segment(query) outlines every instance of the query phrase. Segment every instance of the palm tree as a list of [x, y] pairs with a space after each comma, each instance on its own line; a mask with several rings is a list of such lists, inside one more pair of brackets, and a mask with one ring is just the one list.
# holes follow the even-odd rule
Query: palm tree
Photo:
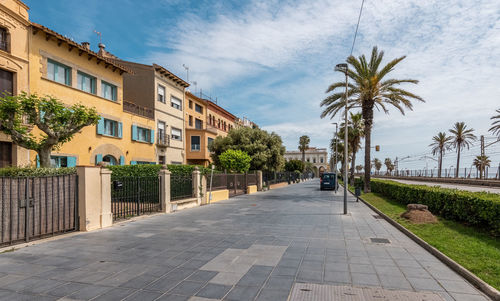
[[[351, 162], [350, 167], [350, 174], [349, 179], [352, 185], [354, 185], [354, 175], [356, 154], [361, 146], [361, 140], [364, 136], [364, 125], [361, 113], [355, 113], [357, 114], [350, 113], [350, 117], [348, 121], [348, 138], [350, 159]], [[345, 133], [345, 124], [341, 122], [340, 128], [339, 135], [344, 137]]]
[[393, 164], [391, 159], [390, 158], [386, 158], [384, 162], [384, 163], [386, 166], [387, 170], [387, 174], [390, 174], [394, 168], [394, 164]]
[[299, 149], [302, 153], [302, 161], [305, 165], [305, 151], [309, 148], [310, 138], [306, 135], [304, 135], [299, 138]]
[[479, 155], [481, 156], [476, 156], [475, 160], [474, 158], [473, 164], [480, 172], [480, 178], [483, 179], [483, 175], [485, 174], [485, 168], [490, 166], [491, 161], [488, 156], [484, 155]]
[[445, 151], [450, 149], [450, 143], [453, 138], [454, 137], [448, 136], [447, 137], [445, 132], [439, 132], [438, 135], [437, 135], [432, 138], [433, 142], [428, 146], [434, 147], [432, 149], [432, 153], [434, 156], [439, 153], [438, 168], [438, 177], [441, 177], [442, 165], [442, 159], [445, 152]]
[[357, 165], [355, 168], [358, 173], [362, 171], [363, 169], [363, 165]]
[[[340, 161], [341, 165], [340, 171], [341, 173], [343, 172], [344, 162], [344, 144], [341, 139], [337, 138], [332, 138], [330, 142], [330, 147], [332, 152], [332, 156], [335, 156], [335, 139], [337, 142], [337, 165]], [[348, 150], [348, 162], [351, 156], [350, 150]], [[340, 133], [337, 133], [338, 136], [340, 136]]]
[[500, 139], [500, 109], [496, 110], [496, 112], [499, 113], [499, 114], [490, 118], [490, 119], [494, 120], [496, 120], [492, 122], [492, 127], [488, 130], [490, 131], [494, 134], [492, 135], [498, 135], [499, 141]]
[[[380, 109], [388, 113], [387, 105], [390, 105], [396, 108], [404, 115], [404, 108], [412, 110], [412, 100], [424, 101], [421, 97], [400, 88], [400, 84], [408, 83], [417, 84], [419, 81], [412, 79], [384, 79], [388, 74], [395, 69], [393, 68], [407, 56], [404, 56], [394, 59], [381, 68], [381, 63], [384, 55], [383, 51], [378, 51], [377, 47], [373, 47], [370, 60], [366, 59], [365, 54], [357, 58], [353, 56], [348, 57], [347, 62], [351, 67], [347, 72], [350, 82], [348, 86], [348, 109], [361, 106], [364, 123], [365, 145], [365, 167], [364, 192], [370, 192], [371, 136], [371, 132], [373, 124], [373, 114], [374, 108]], [[321, 115], [322, 118], [329, 116], [333, 117], [345, 108], [346, 101], [344, 93], [345, 86], [345, 82], [341, 81], [330, 85], [326, 92], [334, 92], [333, 94], [324, 99], [321, 103], [325, 108]], [[344, 73], [344, 70], [336, 70]]]
[[476, 140], [476, 136], [472, 133], [475, 129], [468, 129], [464, 122], [456, 122], [453, 128], [449, 130], [453, 135], [450, 142], [451, 146], [456, 149], [457, 153], [457, 162], [455, 174], [456, 179], [458, 176], [459, 170], [460, 156], [461, 150], [465, 148], [469, 149], [472, 144], [472, 142]]
[[376, 157], [373, 161], [373, 164], [377, 172], [377, 174], [378, 174], [382, 166], [382, 162], [377, 158]]

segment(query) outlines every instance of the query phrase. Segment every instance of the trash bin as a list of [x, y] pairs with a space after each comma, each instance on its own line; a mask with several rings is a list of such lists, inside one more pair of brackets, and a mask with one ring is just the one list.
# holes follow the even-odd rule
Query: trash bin
[[359, 197], [361, 194], [361, 187], [357, 186], [356, 188], [355, 186], [355, 193], [357, 203], [359, 201]]

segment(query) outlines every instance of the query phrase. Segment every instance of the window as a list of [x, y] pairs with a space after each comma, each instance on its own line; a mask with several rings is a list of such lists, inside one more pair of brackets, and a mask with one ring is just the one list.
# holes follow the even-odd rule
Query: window
[[105, 162], [109, 163], [109, 165], [114, 166], [114, 165], [118, 165], [117, 162], [117, 160], [111, 155], [107, 155], [103, 157], [102, 161]]
[[163, 102], [161, 103], [165, 103], [165, 87], [164, 87], [160, 85], [158, 85], [158, 101]]
[[8, 93], [6, 94], [12, 95], [13, 93], [13, 74], [14, 73], [3, 70], [0, 69], [0, 95], [3, 96], [3, 93]]
[[209, 114], [209, 118], [208, 121], [209, 119], [208, 124], [211, 125], [212, 125], [212, 118], [211, 114]]
[[316, 163], [316, 158], [313, 158], [313, 163]]
[[8, 33], [6, 29], [0, 27], [0, 49], [6, 51], [8, 51]]
[[50, 160], [52, 168], [53, 167], [67, 167], [67, 157], [55, 156], [51, 156]]
[[158, 158], [158, 162], [161, 166], [162, 165], [166, 164], [165, 156], [159, 156]]
[[117, 99], [117, 88], [116, 86], [106, 82], [102, 81], [101, 84], [101, 96], [109, 100], [116, 101]]
[[208, 137], [207, 140], [207, 146], [209, 149], [212, 144], [214, 140], [213, 138]]
[[179, 98], [171, 97], [171, 106], [177, 109], [182, 110], [181, 100], [177, 99]]
[[105, 119], [104, 120], [104, 134], [107, 135], [117, 137], [119, 136], [118, 131], [118, 122], [113, 120]]
[[310, 162], [310, 158], [307, 158], [307, 162]]
[[192, 109], [192, 104], [193, 104], [192, 100], [189, 100], [189, 108]]
[[182, 141], [182, 130], [176, 128], [172, 128], [171, 131], [171, 137], [173, 140], [177, 140]]
[[146, 142], [150, 142], [150, 135], [151, 131], [148, 129], [140, 127], [137, 127], [137, 140], [139, 141]]
[[191, 151], [199, 151], [200, 149], [200, 136], [191, 136]]
[[48, 59], [47, 68], [47, 75], [48, 79], [52, 80], [59, 83], [71, 86], [71, 68], [62, 64], [56, 62], [52, 60]]
[[193, 124], [192, 116], [190, 114], [189, 119], [189, 124], [188, 122], [189, 126], [190, 126], [194, 125]]
[[203, 129], [203, 124], [202, 120], [198, 119], [195, 119], [195, 128], [198, 129]]
[[202, 106], [201, 106], [197, 104], [195, 104], [195, 111], [201, 114], [203, 113], [203, 109]]
[[78, 71], [77, 79], [78, 83], [78, 84], [77, 88], [83, 91], [94, 94], [96, 93], [96, 78], [82, 72]]
[[320, 159], [321, 164], [322, 163], [324, 163], [324, 158], [322, 156]]

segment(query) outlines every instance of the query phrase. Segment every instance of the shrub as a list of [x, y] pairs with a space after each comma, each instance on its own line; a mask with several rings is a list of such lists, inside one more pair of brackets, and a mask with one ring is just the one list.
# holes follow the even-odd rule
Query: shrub
[[219, 160], [222, 167], [228, 171], [234, 172], [238, 172], [240, 173], [249, 171], [250, 166], [251, 158], [246, 152], [239, 150], [228, 149], [219, 156]]
[[68, 168], [46, 168], [24, 167], [9, 167], [5, 168], [0, 168], [0, 176], [9, 177], [35, 177], [48, 176], [63, 175], [72, 174], [76, 173], [76, 168], [72, 167]]
[[415, 203], [426, 204], [431, 212], [444, 218], [487, 229], [495, 236], [500, 236], [500, 195], [492, 193], [480, 192], [473, 192], [420, 185], [411, 185], [385, 180], [371, 180], [371, 191], [378, 193], [404, 204]]

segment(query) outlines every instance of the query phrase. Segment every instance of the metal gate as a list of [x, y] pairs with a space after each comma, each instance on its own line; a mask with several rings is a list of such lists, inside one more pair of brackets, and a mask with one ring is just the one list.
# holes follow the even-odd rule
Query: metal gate
[[238, 195], [245, 194], [247, 189], [246, 180], [245, 174], [227, 174], [227, 188], [229, 191], [229, 196], [232, 197]]
[[121, 177], [113, 180], [111, 184], [111, 203], [113, 216], [113, 220], [123, 219], [148, 213], [157, 212], [161, 210], [160, 195], [160, 178], [157, 176], [148, 176], [144, 177]]
[[0, 199], [1, 212], [0, 221], [0, 246], [25, 242], [71, 231], [78, 230], [78, 201], [77, 174], [34, 177], [0, 177], [0, 186], [1, 190]]

